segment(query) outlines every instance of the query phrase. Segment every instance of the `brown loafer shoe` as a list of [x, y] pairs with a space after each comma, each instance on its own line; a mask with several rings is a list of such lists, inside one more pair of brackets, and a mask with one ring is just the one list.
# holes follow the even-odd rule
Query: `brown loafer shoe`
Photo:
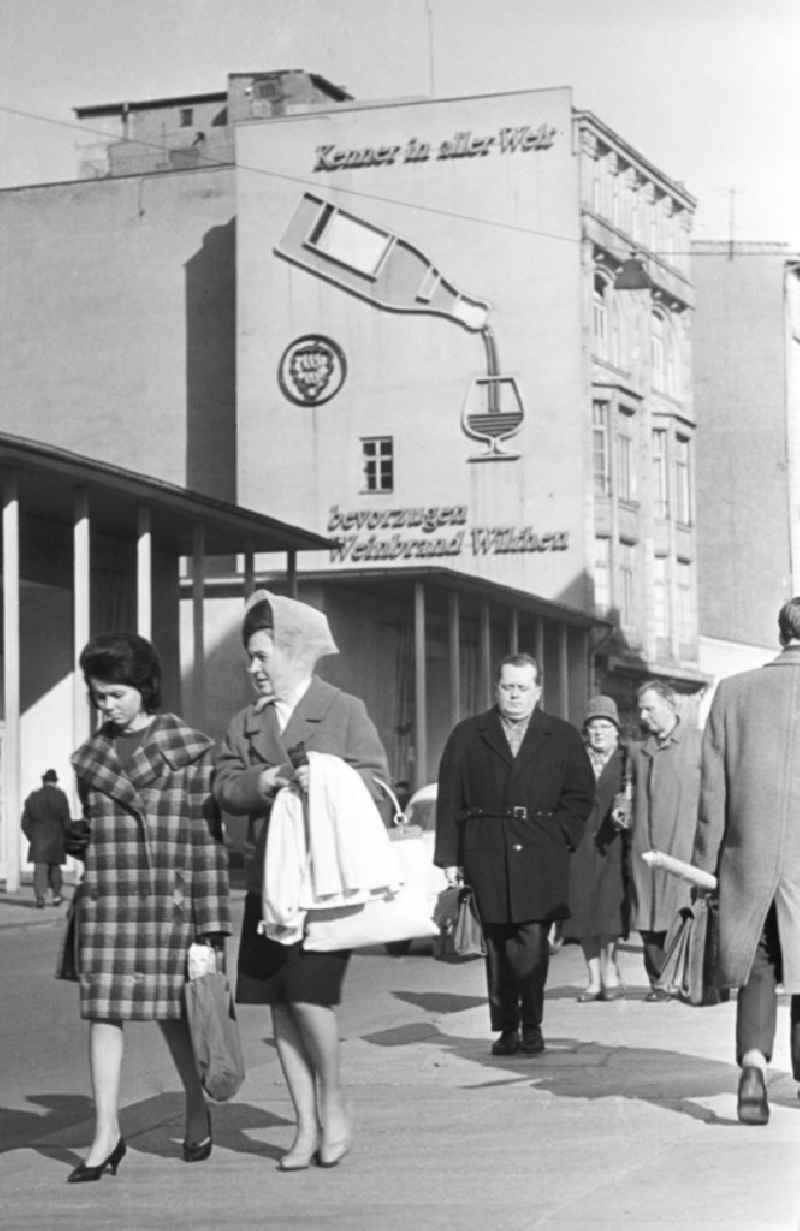
[[575, 998], [578, 1003], [587, 1003], [603, 1000], [603, 993], [602, 989], [595, 990], [589, 989], [582, 989]]
[[741, 1123], [752, 1125], [767, 1125], [769, 1118], [769, 1108], [765, 1078], [760, 1068], [753, 1066], [745, 1066], [742, 1070], [738, 1086], [737, 1101], [737, 1116]]
[[621, 985], [617, 985], [610, 987], [604, 987], [601, 998], [605, 1001], [614, 1001], [620, 999], [624, 999], [626, 996], [625, 988]]

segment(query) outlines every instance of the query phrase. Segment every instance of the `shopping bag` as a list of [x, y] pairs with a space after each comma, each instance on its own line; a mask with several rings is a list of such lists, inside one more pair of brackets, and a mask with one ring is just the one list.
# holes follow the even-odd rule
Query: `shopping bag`
[[404, 836], [392, 841], [398, 872], [399, 888], [376, 896], [359, 905], [309, 909], [306, 916], [304, 948], [311, 951], [327, 951], [365, 947], [398, 941], [438, 936], [439, 929], [433, 918], [436, 899], [430, 888], [431, 865], [423, 839], [405, 832]]
[[78, 885], [68, 906], [65, 925], [61, 940], [56, 966], [55, 977], [59, 979], [75, 982], [79, 982], [79, 953], [78, 908], [83, 889]]
[[458, 912], [453, 935], [453, 947], [456, 954], [461, 957], [473, 957], [485, 955], [486, 950], [483, 933], [472, 890], [468, 887], [460, 890], [458, 905]]
[[230, 986], [226, 975], [220, 971], [186, 981], [185, 998], [187, 1019], [195, 1060], [203, 1088], [210, 1097], [217, 1101], [226, 1101], [234, 1096], [242, 1084], [245, 1074], [243, 1054]]
[[655, 986], [696, 1006], [716, 1004], [729, 998], [729, 993], [716, 987], [715, 978], [719, 942], [718, 902], [702, 895], [692, 905], [680, 909], [668, 932], [665, 943], [665, 964]]

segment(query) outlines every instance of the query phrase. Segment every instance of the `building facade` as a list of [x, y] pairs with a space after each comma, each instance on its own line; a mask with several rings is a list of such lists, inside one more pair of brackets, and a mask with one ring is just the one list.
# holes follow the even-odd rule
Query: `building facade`
[[702, 669], [715, 680], [736, 671], [758, 666], [774, 655], [777, 643], [776, 614], [781, 604], [800, 587], [800, 316], [800, 261], [783, 243], [704, 241], [693, 244], [693, 266], [697, 300], [693, 360], [696, 409], [699, 424], [697, 462], [698, 545], [700, 567], [699, 622]]
[[[691, 694], [703, 686], [697, 660], [693, 407], [689, 382], [692, 288], [686, 256], [694, 200], [589, 112], [575, 111], [568, 88], [445, 100], [355, 105], [345, 97], [305, 98], [263, 115], [251, 106], [264, 75], [232, 77], [224, 96], [194, 96], [192, 123], [203, 134], [219, 129], [219, 152], [188, 158], [187, 98], [108, 107], [109, 139], [88, 180], [1, 192], [0, 223], [15, 241], [3, 272], [7, 316], [0, 370], [4, 394], [2, 429], [309, 532], [293, 544], [321, 544], [290, 567], [255, 532], [226, 540], [226, 559], [183, 571], [180, 662], [185, 710], [201, 700], [204, 723], [214, 736], [249, 695], [239, 634], [243, 592], [257, 583], [290, 588], [327, 610], [342, 653], [321, 664], [326, 677], [364, 697], [389, 751], [393, 778], [413, 788], [433, 778], [447, 731], [459, 718], [491, 703], [495, 662], [511, 649], [530, 649], [543, 664], [545, 708], [577, 723], [590, 690], [610, 691], [631, 718], [636, 684], [657, 673]], [[619, 275], [635, 251], [649, 277], [646, 292], [621, 290]], [[198, 593], [203, 592], [204, 636], [197, 656]], [[101, 117], [80, 109], [89, 127]]]

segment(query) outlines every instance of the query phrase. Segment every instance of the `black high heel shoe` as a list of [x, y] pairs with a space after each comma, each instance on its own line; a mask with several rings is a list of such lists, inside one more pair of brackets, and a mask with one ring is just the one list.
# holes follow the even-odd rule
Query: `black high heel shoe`
[[182, 1146], [183, 1152], [183, 1160], [188, 1163], [199, 1162], [207, 1160], [211, 1154], [213, 1142], [212, 1138], [210, 1113], [207, 1111], [208, 1134], [206, 1138], [199, 1142], [191, 1142], [185, 1139]]
[[74, 1183], [99, 1180], [106, 1170], [110, 1175], [115, 1176], [120, 1165], [126, 1153], [127, 1147], [124, 1139], [121, 1135], [111, 1154], [97, 1166], [88, 1166], [85, 1162], [81, 1162], [68, 1176], [67, 1182]]

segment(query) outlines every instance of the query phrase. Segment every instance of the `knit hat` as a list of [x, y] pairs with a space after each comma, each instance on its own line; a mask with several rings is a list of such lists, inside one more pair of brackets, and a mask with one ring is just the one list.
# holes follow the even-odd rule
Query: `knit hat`
[[613, 722], [619, 731], [620, 721], [616, 703], [611, 697], [600, 694], [589, 699], [587, 703], [583, 721], [584, 728], [592, 719], [604, 719]]

